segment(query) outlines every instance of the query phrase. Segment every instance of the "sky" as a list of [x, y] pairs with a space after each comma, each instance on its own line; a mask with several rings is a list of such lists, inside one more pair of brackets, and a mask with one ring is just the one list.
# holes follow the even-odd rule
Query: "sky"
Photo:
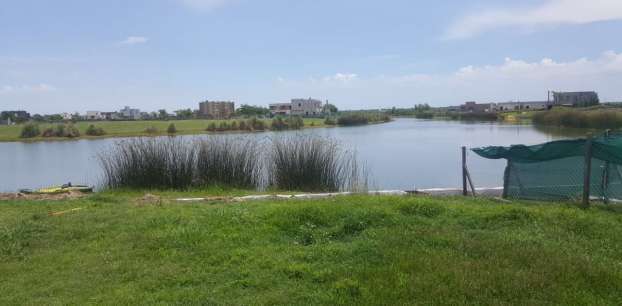
[[596, 90], [602, 101], [622, 101], [622, 0], [579, 0], [469, 1], [447, 0], [428, 1], [406, 0], [96, 0], [0, 0], [0, 109], [22, 109], [35, 113], [84, 112], [88, 110], [113, 111], [127, 105], [145, 110], [195, 108], [204, 100], [232, 100], [238, 104], [263, 105], [310, 97], [328, 101], [343, 109], [407, 107], [422, 103], [438, 106], [457, 105], [467, 101], [492, 102], [546, 100], [548, 90], [561, 91]]

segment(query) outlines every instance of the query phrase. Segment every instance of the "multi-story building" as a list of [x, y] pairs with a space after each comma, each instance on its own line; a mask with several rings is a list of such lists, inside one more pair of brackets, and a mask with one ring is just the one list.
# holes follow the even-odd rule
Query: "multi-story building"
[[141, 111], [138, 109], [133, 109], [128, 106], [124, 106], [126, 107], [122, 109], [119, 112], [119, 114], [125, 119], [136, 120], [141, 119]]
[[323, 105], [322, 101], [309, 98], [310, 99], [291, 99], [291, 115], [295, 115], [308, 117], [321, 116], [322, 114], [322, 107]]
[[270, 104], [269, 107], [270, 111], [273, 116], [278, 115], [290, 115], [292, 110], [292, 103], [273, 103], [275, 104]]
[[599, 98], [597, 93], [593, 91], [586, 91], [584, 92], [553, 92], [553, 104], [556, 105], [579, 106], [588, 106], [595, 105], [599, 104]]
[[215, 119], [227, 119], [233, 116], [235, 110], [235, 106], [234, 102], [226, 101], [205, 101], [199, 103], [199, 115], [206, 118]]

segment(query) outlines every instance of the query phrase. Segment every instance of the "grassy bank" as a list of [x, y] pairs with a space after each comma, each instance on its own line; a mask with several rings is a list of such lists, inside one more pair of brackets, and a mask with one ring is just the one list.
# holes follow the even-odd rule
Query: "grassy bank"
[[[81, 199], [61, 202], [0, 202], [0, 304], [279, 304], [283, 305], [334, 304], [470, 304], [491, 305], [514, 304], [619, 304], [622, 287], [622, 237], [618, 234], [622, 229], [621, 213], [611, 208], [595, 207], [585, 211], [566, 204], [502, 203], [482, 199], [357, 196], [315, 200], [180, 204], [168, 199], [183, 194], [167, 192], [161, 200], [143, 201], [138, 193], [103, 193]], [[83, 208], [54, 217], [47, 213]]]
[[[239, 120], [204, 120], [197, 119], [191, 120], [160, 121], [158, 120], [150, 121], [107, 121], [85, 122], [78, 122], [73, 125], [79, 130], [81, 136], [76, 139], [89, 139], [107, 137], [151, 136], [158, 135], [168, 135], [167, 130], [170, 124], [174, 123], [177, 131], [176, 134], [181, 135], [186, 135], [211, 133], [207, 130], [212, 124], [219, 128], [224, 121], [229, 126], [234, 122]], [[15, 125], [13, 126], [0, 126], [0, 142], [13, 141], [23, 141], [20, 134], [24, 125]], [[320, 127], [325, 126], [323, 118], [304, 118], [304, 127]], [[105, 136], [87, 136], [87, 130], [92, 124], [99, 128], [102, 128], [105, 132]], [[54, 138], [56, 137], [45, 138], [41, 136], [27, 139], [27, 141], [54, 140], [60, 140], [68, 138]], [[49, 128], [54, 128], [58, 124], [40, 124], [39, 129], [43, 131]], [[271, 119], [263, 119], [264, 125], [269, 129], [272, 121]], [[147, 132], [151, 128], [155, 128], [154, 130]]]
[[613, 108], [608, 109], [602, 108], [592, 108], [590, 109], [556, 109], [549, 111], [538, 112], [533, 115], [532, 118], [534, 125], [590, 129], [613, 129], [622, 128], [622, 113], [619, 109]]

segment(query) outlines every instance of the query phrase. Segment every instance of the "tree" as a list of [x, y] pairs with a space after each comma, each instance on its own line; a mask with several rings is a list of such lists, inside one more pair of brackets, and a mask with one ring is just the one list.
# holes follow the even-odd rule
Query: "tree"
[[270, 110], [267, 108], [259, 106], [254, 106], [246, 104], [243, 104], [241, 107], [236, 110], [236, 114], [240, 116], [244, 116], [248, 117], [255, 116], [265, 116], [270, 114]]
[[166, 120], [168, 118], [168, 114], [166, 110], [165, 109], [161, 109], [159, 110], [158, 111], [158, 118], [162, 120]]
[[332, 104], [328, 104], [328, 103], [323, 106], [323, 113], [332, 114], [334, 114], [338, 112], [338, 108], [334, 105]]
[[178, 119], [191, 119], [193, 116], [193, 111], [189, 108], [187, 109], [182, 109], [174, 111]]

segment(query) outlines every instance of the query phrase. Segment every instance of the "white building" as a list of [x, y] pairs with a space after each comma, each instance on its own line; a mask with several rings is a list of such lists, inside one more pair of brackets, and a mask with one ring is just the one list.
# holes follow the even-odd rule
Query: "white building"
[[101, 120], [105, 119], [101, 112], [99, 111], [87, 111], [85, 116], [86, 120]]
[[549, 105], [548, 101], [530, 101], [526, 102], [511, 102], [497, 103], [493, 103], [493, 109], [496, 111], [519, 111], [540, 110], [544, 110], [548, 109]]
[[119, 112], [123, 118], [127, 119], [138, 120], [136, 119], [141, 119], [141, 113], [139, 109], [133, 109], [128, 106], [125, 106], [125, 108], [121, 109]]
[[309, 98], [310, 99], [291, 99], [291, 115], [296, 115], [308, 117], [321, 116], [322, 114], [322, 101]]
[[73, 114], [65, 112], [61, 114], [63, 120], [68, 121], [68, 120], [72, 120], [73, 118]]

